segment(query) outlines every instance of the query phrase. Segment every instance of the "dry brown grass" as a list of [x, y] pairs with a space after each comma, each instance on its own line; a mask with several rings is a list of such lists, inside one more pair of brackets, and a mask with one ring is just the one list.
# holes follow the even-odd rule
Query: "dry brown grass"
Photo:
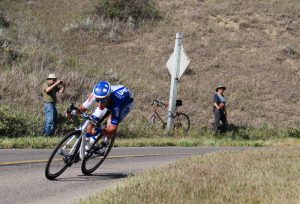
[[290, 147], [288, 148], [278, 148], [238, 152], [227, 152], [208, 154], [189, 158], [161, 168], [145, 172], [120, 183], [112, 189], [103, 192], [80, 201], [81, 204], [112, 203], [181, 203], [286, 203], [295, 203], [299, 202], [300, 190], [300, 154], [299, 147]]
[[190, 67], [182, 78], [179, 87], [178, 98], [183, 98], [185, 111], [189, 114], [194, 128], [210, 125], [210, 121], [213, 117], [211, 109], [213, 91], [220, 81], [228, 87], [225, 93], [228, 98], [228, 119], [230, 123], [242, 125], [260, 126], [265, 123], [284, 127], [289, 126], [300, 127], [300, 96], [297, 90], [300, 80], [300, 22], [300, 2], [296, 0], [237, 1], [213, 0], [200, 1], [196, 0], [169, 0], [155, 1], [164, 18], [155, 24], [145, 24], [136, 31], [128, 30], [123, 33], [119, 42], [112, 42], [92, 31], [79, 30], [75, 32], [64, 32], [64, 28], [70, 24], [83, 22], [93, 15], [95, 2], [87, 0], [27, 1], [15, 1], [1, 0], [0, 6], [5, 12], [7, 21], [12, 22], [8, 28], [1, 28], [0, 37], [10, 42], [6, 48], [0, 47], [0, 55], [6, 57], [9, 49], [20, 53], [21, 58], [9, 65], [2, 63], [0, 69], [0, 91], [1, 103], [13, 105], [22, 104], [28, 111], [33, 107], [37, 109], [38, 114], [42, 114], [42, 105], [37, 96], [40, 91], [40, 86], [49, 72], [54, 72], [63, 77], [68, 84], [66, 92], [61, 99], [64, 107], [72, 101], [80, 103], [86, 94], [97, 81], [105, 79], [111, 82], [126, 85], [134, 91], [136, 100], [135, 115], [145, 114], [152, 99], [161, 96], [167, 99], [169, 95], [170, 77], [165, 65], [173, 49], [175, 33], [180, 31], [184, 32], [184, 47], [191, 60]]

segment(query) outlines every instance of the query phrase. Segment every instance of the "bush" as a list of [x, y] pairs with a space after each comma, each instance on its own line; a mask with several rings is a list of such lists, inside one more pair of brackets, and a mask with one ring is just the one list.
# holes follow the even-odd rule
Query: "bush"
[[299, 138], [300, 138], [300, 129], [293, 128], [289, 128], [284, 132], [286, 137]]
[[101, 16], [112, 19], [117, 18], [122, 21], [122, 20], [127, 21], [130, 17], [137, 21], [142, 20], [155, 20], [161, 18], [161, 17], [158, 11], [155, 7], [153, 2], [149, 0], [101, 0], [98, 7], [97, 5], [96, 7], [97, 13]]
[[[44, 120], [42, 119], [43, 115], [39, 115], [32, 113], [25, 112], [21, 111], [17, 112], [7, 106], [0, 105], [0, 136], [4, 136], [12, 138], [13, 137], [22, 137], [42, 135], [44, 124]], [[69, 120], [65, 117], [59, 113], [58, 120], [58, 126], [56, 130], [55, 135], [63, 136], [69, 132], [74, 130], [82, 121], [82, 119], [77, 117], [73, 118]]]
[[242, 126], [231, 126], [227, 132], [223, 134], [219, 135], [216, 136], [218, 137], [222, 137], [235, 139], [250, 140], [254, 141], [255, 140], [267, 140], [277, 138], [289, 138], [287, 137], [296, 138], [300, 138], [300, 129], [296, 128], [291, 128], [281, 129], [277, 127], [275, 127], [269, 126], [265, 124], [260, 127]]
[[84, 120], [80, 117], [72, 117], [71, 119], [67, 119], [64, 115], [60, 114], [58, 114], [58, 125], [56, 130], [55, 133], [56, 136], [64, 136], [78, 127], [83, 121]]
[[0, 106], [0, 135], [10, 137], [14, 137], [23, 135], [29, 133], [29, 129], [27, 124], [26, 123], [26, 118], [24, 118], [14, 113], [6, 106]]

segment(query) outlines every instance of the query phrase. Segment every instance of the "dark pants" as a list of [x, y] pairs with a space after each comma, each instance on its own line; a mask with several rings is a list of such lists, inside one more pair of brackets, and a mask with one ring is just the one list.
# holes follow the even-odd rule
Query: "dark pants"
[[[228, 122], [224, 111], [216, 108], [214, 110], [215, 117], [214, 126], [214, 130], [217, 132], [225, 132], [227, 130], [228, 126]], [[222, 125], [220, 125], [220, 122], [222, 122]]]
[[54, 134], [55, 130], [57, 127], [58, 118], [57, 111], [55, 104], [56, 103], [44, 103], [45, 118], [44, 135], [48, 136], [52, 136]]

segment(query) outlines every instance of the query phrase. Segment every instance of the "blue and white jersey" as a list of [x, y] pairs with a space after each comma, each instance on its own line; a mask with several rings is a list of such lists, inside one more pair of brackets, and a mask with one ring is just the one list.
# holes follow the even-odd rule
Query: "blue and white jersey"
[[110, 95], [111, 101], [112, 101], [109, 106], [105, 107], [109, 110], [113, 112], [112, 113], [111, 123], [115, 125], [118, 125], [128, 113], [132, 110], [133, 104], [133, 95], [131, 91], [127, 88], [125, 86], [117, 85], [115, 86], [111, 86], [112, 91]]
[[[111, 100], [108, 106], [106, 106], [106, 109], [110, 110], [112, 112], [111, 123], [117, 126], [132, 109], [133, 107], [133, 95], [131, 91], [126, 87], [121, 85], [112, 85], [111, 87], [111, 91], [110, 98]], [[96, 102], [96, 99], [92, 93], [89, 98], [83, 103], [83, 105], [87, 110], [94, 103]], [[99, 109], [99, 107], [96, 108]]]

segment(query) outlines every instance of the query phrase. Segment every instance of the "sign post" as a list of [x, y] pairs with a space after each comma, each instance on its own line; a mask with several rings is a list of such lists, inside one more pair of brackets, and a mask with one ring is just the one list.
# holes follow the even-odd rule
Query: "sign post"
[[174, 51], [168, 61], [166, 65], [171, 75], [171, 86], [170, 91], [169, 106], [168, 113], [167, 130], [170, 131], [173, 129], [174, 123], [174, 119], [176, 104], [177, 90], [178, 82], [180, 78], [190, 62], [190, 60], [187, 56], [182, 46], [183, 32], [178, 32], [180, 33], [176, 33], [176, 37], [175, 42]]

